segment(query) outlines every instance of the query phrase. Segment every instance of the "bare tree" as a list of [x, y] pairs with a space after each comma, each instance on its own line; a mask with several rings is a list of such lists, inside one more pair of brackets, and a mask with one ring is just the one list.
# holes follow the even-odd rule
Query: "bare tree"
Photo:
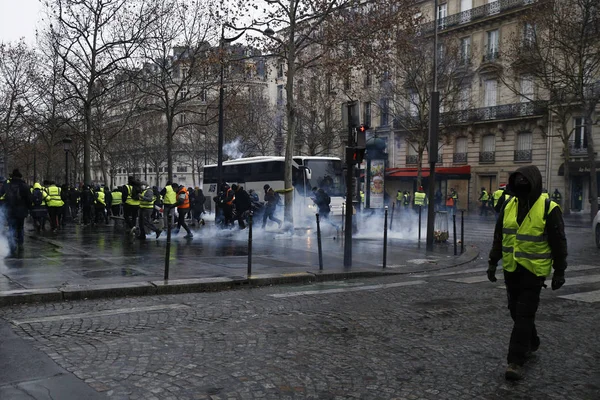
[[[549, 98], [548, 107], [551, 116], [558, 124], [558, 136], [563, 143], [564, 165], [564, 183], [565, 187], [564, 206], [565, 215], [570, 212], [570, 191], [571, 187], [569, 165], [572, 158], [571, 142], [574, 130], [570, 122], [574, 116], [581, 116], [584, 122], [585, 136], [590, 173], [590, 196], [592, 217], [596, 215], [598, 208], [598, 195], [596, 159], [592, 128], [597, 123], [596, 110], [600, 100], [600, 11], [597, 0], [566, 0], [556, 1], [548, 0], [539, 2], [528, 12], [523, 14], [519, 33], [512, 38], [509, 55], [512, 60], [511, 67], [504, 76], [504, 83], [518, 95], [530, 101], [535, 101], [532, 83], [539, 85], [539, 92]], [[522, 82], [532, 82], [525, 86]]]
[[53, 51], [58, 54], [62, 62], [62, 76], [70, 87], [72, 96], [77, 100], [82, 111], [84, 126], [83, 134], [84, 150], [84, 182], [91, 183], [91, 149], [93, 129], [92, 109], [98, 97], [111, 89], [111, 86], [103, 86], [99, 92], [97, 82], [108, 82], [108, 78], [125, 65], [126, 61], [134, 55], [148, 32], [148, 26], [156, 17], [156, 2], [128, 0], [53, 0], [46, 2], [49, 20], [49, 33], [52, 37]]
[[3, 175], [7, 175], [9, 170], [9, 158], [22, 144], [25, 138], [22, 134], [24, 123], [25, 106], [27, 99], [32, 93], [36, 60], [35, 54], [22, 40], [16, 43], [0, 43], [0, 145], [3, 150], [4, 171], [0, 171]]
[[[286, 117], [285, 178], [284, 182], [286, 190], [284, 216], [286, 221], [293, 224], [292, 158], [296, 149], [296, 135], [298, 124], [298, 107], [295, 89], [296, 76], [306, 70], [318, 65], [336, 68], [341, 65], [334, 55], [348, 43], [362, 43], [366, 48], [368, 41], [372, 43], [377, 35], [385, 30], [393, 30], [395, 25], [390, 23], [398, 15], [412, 8], [412, 1], [390, 1], [382, 0], [370, 2], [363, 2], [356, 0], [261, 0], [245, 1], [240, 0], [237, 5], [240, 15], [248, 15], [261, 4], [266, 6], [264, 17], [254, 21], [248, 26], [244, 28], [259, 33], [274, 33], [271, 28], [279, 32], [270, 36], [272, 41], [269, 48], [277, 63], [285, 66], [285, 103]], [[328, 57], [335, 60], [328, 63]]]
[[219, 61], [223, 56], [209, 43], [217, 37], [216, 21], [212, 18], [214, 6], [213, 1], [189, 3], [183, 0], [172, 0], [162, 3], [159, 13], [160, 17], [154, 23], [152, 36], [144, 43], [143, 50], [144, 67], [137, 76], [138, 88], [146, 97], [144, 106], [146, 110], [162, 114], [165, 122], [165, 139], [167, 157], [168, 179], [173, 180], [174, 137], [178, 131], [182, 131], [193, 124], [193, 115], [204, 113], [209, 91], [213, 89], [218, 81]]

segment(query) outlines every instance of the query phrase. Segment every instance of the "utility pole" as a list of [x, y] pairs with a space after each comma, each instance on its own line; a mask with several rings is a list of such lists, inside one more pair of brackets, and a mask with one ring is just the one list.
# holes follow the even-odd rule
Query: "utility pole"
[[438, 0], [434, 0], [434, 38], [433, 61], [433, 89], [430, 100], [429, 139], [429, 157], [430, 169], [428, 191], [427, 233], [426, 236], [426, 251], [433, 251], [434, 235], [435, 211], [435, 204], [434, 200], [436, 183], [435, 170], [438, 154], [438, 140], [439, 118], [439, 99], [437, 70], [438, 44]]
[[358, 113], [354, 115], [353, 111], [358, 102], [353, 101], [347, 102], [348, 112], [348, 144], [346, 148], [346, 203], [345, 207], [346, 211], [345, 215], [344, 250], [344, 267], [349, 269], [352, 265], [352, 230], [353, 206], [352, 202], [353, 196], [353, 192], [352, 187], [354, 171], [354, 150], [355, 144], [354, 135], [354, 131], [357, 125], [356, 117], [357, 119]]

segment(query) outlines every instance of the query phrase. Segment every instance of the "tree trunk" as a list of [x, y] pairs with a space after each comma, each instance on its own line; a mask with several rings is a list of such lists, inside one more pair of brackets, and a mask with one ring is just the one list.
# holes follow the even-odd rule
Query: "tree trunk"
[[570, 169], [569, 163], [570, 161], [570, 152], [568, 146], [568, 141], [565, 145], [565, 160], [563, 165], [564, 167], [564, 192], [562, 197], [563, 201], [561, 205], [563, 213], [563, 215], [569, 215], [571, 207], [571, 192]]
[[103, 179], [104, 184], [107, 185], [108, 183], [108, 179], [106, 167], [105, 163], [106, 163], [105, 155], [103, 151], [101, 150], [99, 153], [100, 166], [101, 172]]
[[417, 174], [417, 191], [422, 185], [422, 164], [424, 149], [419, 149], [418, 152]]
[[[91, 109], [91, 105], [88, 101], [84, 101], [84, 115], [85, 123], [84, 144], [84, 183], [90, 185], [91, 183], [91, 149], [92, 127]], [[91, 87], [88, 91], [88, 99], [91, 98]]]
[[[284, 176], [284, 183], [285, 189], [292, 189], [292, 168], [293, 154], [295, 147], [295, 137], [297, 125], [297, 119], [295, 107], [295, 103], [293, 93], [294, 86], [296, 53], [295, 38], [295, 22], [290, 20], [287, 59], [286, 96], [287, 130]], [[294, 192], [291, 190], [285, 193], [285, 197], [284, 220], [293, 225], [293, 198]], [[293, 0], [290, 0], [290, 13], [294, 6]]]
[[595, 108], [595, 104], [591, 109], [592, 111], [587, 111], [585, 118], [585, 135], [587, 139], [587, 145], [588, 157], [590, 172], [590, 203], [591, 220], [595, 217], [598, 211], [598, 183], [596, 165], [594, 146], [592, 131], [593, 124], [592, 117], [592, 113]]
[[173, 123], [173, 118], [168, 115], [167, 118], [167, 133], [166, 131], [167, 137], [167, 166], [168, 174], [167, 181], [172, 182], [173, 180], [173, 137], [172, 133]]
[[196, 185], [196, 180], [195, 165], [194, 156], [192, 156], [191, 164], [192, 174], [193, 187], [197, 186]]

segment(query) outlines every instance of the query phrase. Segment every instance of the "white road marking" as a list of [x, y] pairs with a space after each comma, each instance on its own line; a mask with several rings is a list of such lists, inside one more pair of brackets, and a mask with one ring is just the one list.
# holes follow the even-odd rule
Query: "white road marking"
[[600, 290], [596, 290], [596, 291], [585, 292], [581, 293], [576, 293], [567, 295], [559, 296], [558, 297], [566, 299], [584, 302], [591, 303], [600, 302]]
[[470, 284], [475, 283], [479, 283], [488, 281], [487, 275], [482, 275], [484, 276], [477, 276], [462, 278], [447, 279], [447, 281], [455, 282], [460, 283], [465, 283]]
[[356, 287], [342, 288], [319, 290], [312, 290], [293, 292], [280, 293], [276, 294], [271, 294], [270, 297], [282, 298], [293, 297], [307, 295], [329, 294], [370, 290], [374, 290], [398, 287], [404, 286], [408, 286], [419, 285], [427, 282], [420, 280], [418, 281], [401, 282], [397, 283], [385, 284], [372, 285]]
[[119, 309], [73, 314], [44, 317], [21, 320], [14, 320], [10, 322], [17, 326], [24, 324], [29, 324], [43, 322], [50, 322], [73, 319], [80, 319], [114, 315], [132, 313], [158, 311], [182, 309], [186, 309], [190, 307], [183, 304], [172, 304], [168, 305], [162, 305], [142, 307], [135, 307]]
[[594, 283], [600, 282], [600, 275], [588, 275], [573, 277], [569, 277], [567, 274], [566, 279], [566, 281], [564, 285], [564, 286], [579, 285], [579, 284]]

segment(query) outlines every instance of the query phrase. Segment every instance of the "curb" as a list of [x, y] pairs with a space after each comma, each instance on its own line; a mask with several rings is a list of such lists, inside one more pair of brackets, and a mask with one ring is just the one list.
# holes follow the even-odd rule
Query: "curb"
[[389, 276], [407, 275], [441, 270], [460, 266], [476, 259], [479, 255], [479, 251], [476, 247], [466, 248], [466, 252], [457, 257], [452, 264], [434, 268], [424, 269], [420, 266], [409, 270], [363, 270], [357, 269], [338, 272], [309, 272], [274, 274], [261, 274], [248, 277], [239, 276], [208, 278], [202, 278], [180, 279], [124, 283], [120, 284], [84, 285], [69, 285], [56, 288], [26, 289], [7, 291], [0, 291], [0, 307], [20, 304], [54, 302], [133, 296], [139, 296], [209, 292], [229, 290], [245, 287], [259, 287], [277, 285], [323, 282], [361, 278], [371, 278]]

